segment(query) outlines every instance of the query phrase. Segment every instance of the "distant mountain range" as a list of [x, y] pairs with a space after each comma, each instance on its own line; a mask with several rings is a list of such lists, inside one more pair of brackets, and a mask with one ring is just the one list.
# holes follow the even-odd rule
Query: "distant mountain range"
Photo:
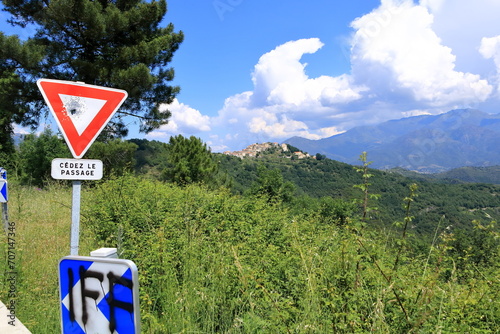
[[421, 173], [404, 169], [399, 167], [388, 170], [388, 172], [397, 173], [409, 178], [421, 181], [434, 181], [451, 184], [464, 183], [500, 184], [500, 165], [495, 166], [485, 167], [460, 167], [443, 172], [430, 174], [428, 173]]
[[311, 140], [300, 137], [292, 137], [284, 142], [312, 155], [319, 153], [332, 159], [352, 164], [359, 164], [358, 157], [364, 151], [368, 152], [368, 160], [373, 162], [372, 167], [380, 169], [389, 169], [399, 167], [419, 172], [432, 173], [442, 172], [455, 168], [466, 166], [486, 167], [500, 165], [500, 114], [488, 114], [478, 110], [470, 109], [457, 109], [438, 115], [423, 115], [385, 122], [378, 125], [356, 127], [344, 133], [320, 140]]

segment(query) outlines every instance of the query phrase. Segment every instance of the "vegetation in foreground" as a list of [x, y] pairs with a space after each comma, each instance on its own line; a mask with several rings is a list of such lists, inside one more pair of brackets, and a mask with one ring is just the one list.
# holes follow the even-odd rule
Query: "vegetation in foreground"
[[[106, 171], [103, 181], [83, 184], [81, 255], [101, 247], [117, 247], [121, 257], [133, 260], [139, 268], [142, 327], [144, 333], [367, 333], [495, 333], [500, 331], [499, 276], [499, 234], [495, 221], [500, 213], [496, 185], [454, 185], [412, 180], [395, 173], [370, 170], [366, 154], [360, 155], [361, 166], [355, 167], [319, 157], [301, 160], [275, 152], [264, 152], [259, 159], [242, 159], [212, 154], [199, 139], [177, 136], [168, 143], [112, 140], [95, 143], [87, 155], [104, 161]], [[27, 136], [9, 161], [10, 217], [15, 226], [16, 314], [33, 333], [54, 333], [60, 331], [57, 263], [69, 250], [71, 190], [65, 182], [47, 181], [47, 160], [68, 153], [61, 140], [47, 131], [39, 137]], [[13, 241], [2, 237], [0, 250], [5, 259], [0, 265], [0, 299], [9, 302], [9, 251]]]
[[[361, 169], [364, 182], [360, 184], [361, 209], [347, 217], [337, 216], [333, 211], [328, 221], [320, 212], [293, 213], [279, 200], [271, 200], [267, 195], [240, 196], [223, 189], [211, 190], [201, 185], [179, 186], [127, 175], [112, 179], [85, 191], [83, 202], [83, 229], [81, 254], [102, 246], [119, 248], [121, 257], [133, 260], [139, 268], [143, 333], [364, 333], [369, 332], [392, 333], [497, 333], [500, 329], [498, 238], [492, 223], [474, 222], [470, 234], [451, 234], [443, 224], [437, 224], [434, 237], [425, 249], [415, 246], [408, 234], [418, 190], [413, 185], [402, 202], [405, 214], [393, 227], [384, 231], [370, 229], [363, 217], [375, 202], [369, 196], [370, 174]], [[57, 280], [57, 261], [69, 251], [70, 192], [66, 187], [56, 186], [43, 190], [12, 186], [11, 217], [17, 226], [18, 316], [33, 333], [54, 333], [59, 331], [59, 298]], [[5, 263], [2, 264], [2, 300], [6, 300]], [[2, 238], [4, 256], [8, 246]]]

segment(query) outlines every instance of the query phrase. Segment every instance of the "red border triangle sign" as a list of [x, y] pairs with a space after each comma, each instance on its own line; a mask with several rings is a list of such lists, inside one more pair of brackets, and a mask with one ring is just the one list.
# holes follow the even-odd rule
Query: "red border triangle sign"
[[39, 79], [37, 84], [63, 135], [74, 158], [81, 158], [128, 96], [127, 91], [112, 88], [89, 85], [77, 82], [46, 79]]

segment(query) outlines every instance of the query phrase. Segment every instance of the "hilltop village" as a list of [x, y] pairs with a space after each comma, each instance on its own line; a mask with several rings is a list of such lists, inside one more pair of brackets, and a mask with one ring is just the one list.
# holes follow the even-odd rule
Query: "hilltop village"
[[257, 157], [261, 156], [264, 152], [269, 153], [283, 153], [285, 157], [297, 159], [301, 159], [310, 158], [316, 159], [316, 157], [303, 152], [299, 150], [294, 148], [291, 151], [291, 147], [287, 144], [279, 144], [275, 142], [266, 142], [268, 143], [257, 144], [259, 143], [252, 144], [240, 151], [226, 151], [222, 153], [229, 155], [235, 156], [240, 158], [251, 157]]

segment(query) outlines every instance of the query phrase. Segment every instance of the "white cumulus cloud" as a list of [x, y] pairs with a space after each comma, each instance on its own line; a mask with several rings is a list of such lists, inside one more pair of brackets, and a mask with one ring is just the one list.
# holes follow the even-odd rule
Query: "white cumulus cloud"
[[210, 116], [202, 115], [201, 112], [182, 103], [175, 99], [171, 105], [162, 105], [159, 109], [163, 111], [167, 109], [171, 112], [172, 116], [169, 120], [168, 124], [164, 125], [158, 129], [148, 134], [146, 137], [158, 139], [164, 139], [168, 138], [172, 135], [182, 134], [183, 135], [193, 135], [202, 132], [206, 132], [211, 130], [210, 123]]
[[365, 83], [375, 92], [383, 97], [392, 96], [406, 96], [413, 99], [415, 104], [419, 103], [431, 107], [443, 107], [483, 101], [490, 95], [492, 88], [485, 79], [481, 79], [479, 75], [455, 70], [455, 56], [450, 48], [442, 44], [441, 40], [432, 29], [434, 17], [424, 6], [414, 5], [412, 1], [406, 1], [399, 3], [392, 1], [383, 1], [382, 5], [371, 13], [355, 20], [351, 25], [356, 31], [353, 39], [352, 58], [353, 71], [357, 80]]
[[303, 55], [317, 52], [324, 44], [317, 38], [311, 38], [288, 42], [267, 53], [260, 57], [259, 61], [255, 66], [252, 76], [254, 87], [252, 98], [253, 106], [278, 105], [292, 105], [296, 106], [307, 105], [321, 106], [323, 102], [328, 104], [345, 103], [356, 100], [361, 97], [359, 93], [364, 87], [354, 87], [347, 76], [343, 75], [337, 77], [321, 76], [317, 78], [309, 78], [305, 72], [306, 64], [300, 61]]
[[493, 59], [494, 63], [496, 67], [496, 73], [497, 71], [496, 80], [498, 85], [497, 88], [500, 93], [500, 35], [499, 35], [495, 37], [484, 37], [481, 41], [481, 45], [479, 50], [483, 57], [489, 59]]

